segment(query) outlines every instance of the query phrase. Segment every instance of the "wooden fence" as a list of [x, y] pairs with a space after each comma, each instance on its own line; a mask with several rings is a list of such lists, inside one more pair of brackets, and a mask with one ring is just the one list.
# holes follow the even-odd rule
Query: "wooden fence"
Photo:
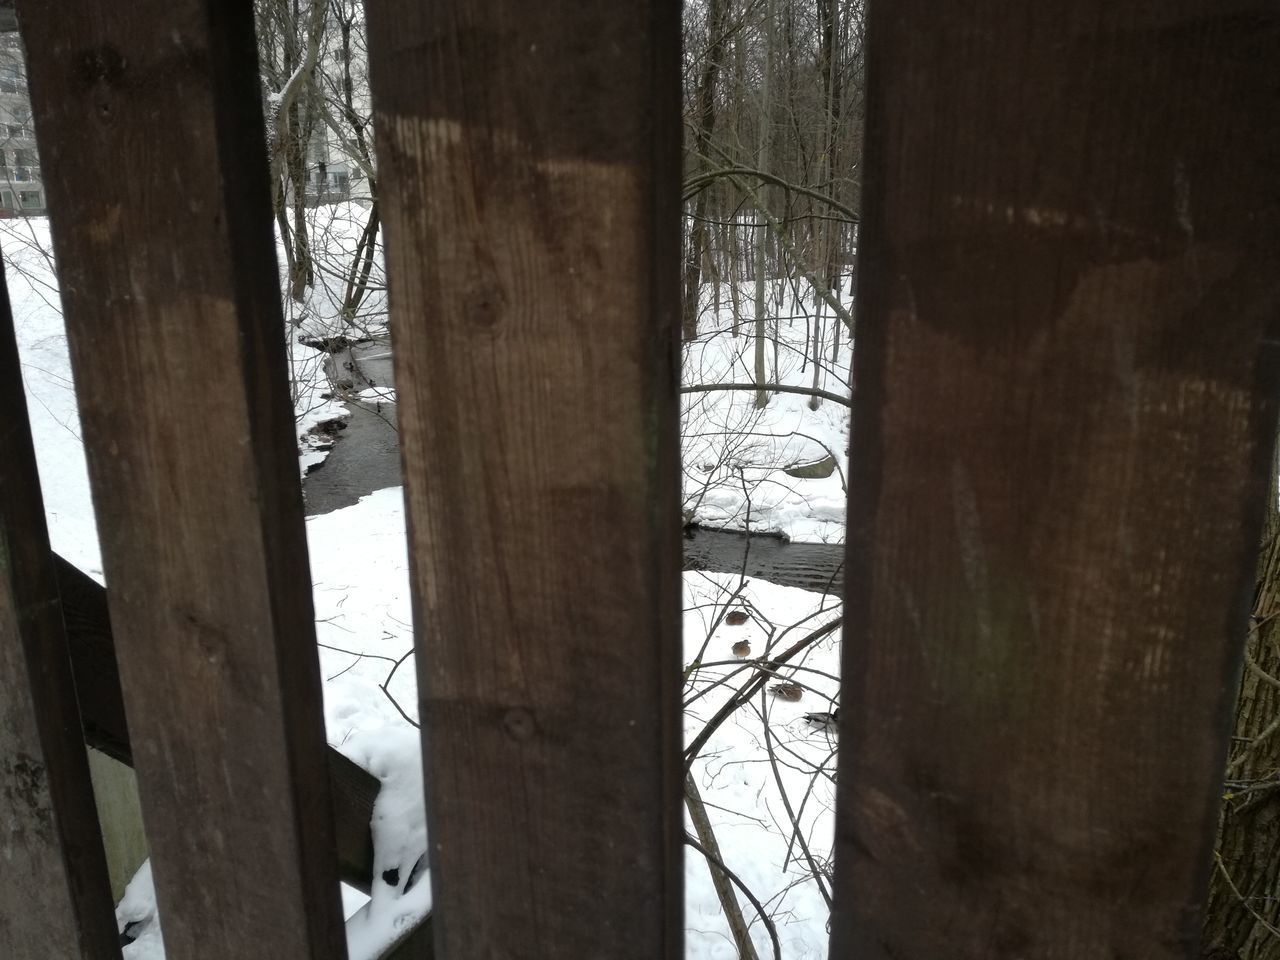
[[[1277, 411], [1274, 325], [1280, 312], [1280, 90], [1272, 70], [1280, 29], [1270, 0], [1055, 0], [954, 5], [897, 0], [872, 7], [832, 957], [847, 958], [1184, 958], [1194, 956]], [[680, 156], [680, 8], [673, 0], [533, 4], [520, 0], [376, 0], [367, 10], [399, 396], [417, 647], [427, 777], [436, 954], [472, 958], [674, 958], [683, 953], [677, 383]], [[337, 878], [370, 884], [368, 815], [377, 782], [326, 748], [293, 424], [287, 392], [251, 5], [245, 0], [18, 0], [108, 590], [105, 594], [49, 553], [10, 317], [0, 314], [0, 386], [11, 425], [0, 437], [0, 955], [18, 960], [119, 957], [85, 761], [85, 740], [136, 766], [169, 958], [344, 958]], [[432, 937], [419, 936], [401, 955], [429, 956]]]

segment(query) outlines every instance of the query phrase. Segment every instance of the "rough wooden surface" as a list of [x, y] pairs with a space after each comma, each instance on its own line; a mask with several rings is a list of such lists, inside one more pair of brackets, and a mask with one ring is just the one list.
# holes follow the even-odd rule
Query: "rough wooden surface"
[[438, 953], [471, 958], [682, 956], [679, 730], [679, 542], [676, 377], [679, 245], [679, 5], [672, 0], [620, 4], [555, 2], [533, 6], [514, 0], [389, 0], [369, 6], [370, 52], [410, 535]]
[[193, 0], [143, 0], [123, 7], [103, 0], [74, 0], [54, 6], [19, 2], [63, 299], [130, 733], [169, 956], [188, 960], [236, 957], [339, 958], [345, 956], [295, 438], [288, 395], [251, 4]]
[[[55, 554], [55, 567], [87, 744], [132, 767], [133, 762], [108, 611], [106, 590], [71, 564]], [[373, 805], [380, 788], [379, 780], [330, 746], [326, 751], [334, 813], [334, 829], [340, 880], [364, 892], [369, 892], [373, 868], [373, 853], [370, 826]]]
[[45, 960], [52, 956], [74, 960], [119, 960], [108, 873], [95, 808], [47, 532], [8, 297], [0, 283], [0, 399], [8, 422], [0, 435], [0, 955], [9, 960]]
[[1271, 0], [1048, 0], [1032, 4], [995, 0], [959, 5], [903, 0], [871, 6], [869, 98], [852, 475], [833, 957], [866, 960], [1188, 958], [1195, 953], [1276, 414], [1276, 321], [1280, 314], [1280, 90], [1274, 69], [1280, 26]]
[[85, 740], [89, 745], [119, 761], [132, 766], [133, 761], [110, 620], [106, 590], [90, 577], [55, 553], [54, 568], [76, 683], [76, 695], [79, 701]]

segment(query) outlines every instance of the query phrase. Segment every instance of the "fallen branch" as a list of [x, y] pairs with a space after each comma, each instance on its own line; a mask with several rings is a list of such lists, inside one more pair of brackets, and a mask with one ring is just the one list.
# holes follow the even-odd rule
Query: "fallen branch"
[[708, 865], [714, 887], [719, 899], [741, 960], [758, 960], [758, 955], [751, 940], [748, 927], [728, 876], [723, 867], [723, 861], [714, 832], [693, 776], [689, 773], [686, 777], [685, 799], [693, 825], [701, 843], [715, 857], [708, 856]]
[[781, 960], [781, 949], [775, 925], [765, 910], [764, 906], [739, 877], [724, 864], [723, 860], [711, 852], [699, 842], [686, 833], [685, 838], [686, 844], [701, 854], [734, 883], [752, 903], [766, 928], [769, 933], [774, 952], [774, 960]]

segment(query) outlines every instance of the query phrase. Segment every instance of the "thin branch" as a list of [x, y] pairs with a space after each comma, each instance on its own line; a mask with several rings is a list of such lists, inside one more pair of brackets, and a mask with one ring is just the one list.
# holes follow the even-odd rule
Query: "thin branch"
[[[727, 702], [712, 718], [686, 749], [686, 770], [716, 730], [732, 714], [755, 695], [772, 677], [771, 673], [759, 672], [741, 691]], [[781, 654], [765, 662], [764, 666], [771, 669], [788, 661], [814, 643], [829, 635], [842, 624], [843, 616], [837, 616], [799, 640]]]
[[820, 869], [804, 836], [802, 826], [794, 810], [778, 767], [778, 762], [774, 751], [773, 742], [768, 713], [768, 697], [761, 691], [761, 704], [760, 713], [765, 744], [770, 766], [782, 803], [793, 828], [792, 837], [799, 846], [829, 911], [833, 909], [832, 895], [827, 888], [825, 875]]
[[713, 170], [686, 181], [683, 188], [683, 200], [689, 200], [716, 179], [749, 176], [781, 187], [785, 190], [801, 194], [820, 201], [845, 216], [845, 222], [860, 223], [860, 217], [853, 209], [841, 203], [830, 196], [812, 188], [790, 182], [778, 176], [756, 169], [745, 167], [732, 167]]
[[772, 920], [768, 915], [763, 905], [739, 877], [724, 864], [723, 860], [715, 856], [700, 843], [686, 833], [684, 842], [703, 856], [720, 870], [739, 888], [755, 908], [769, 934], [773, 948], [775, 960], [781, 960], [781, 950], [776, 928]]
[[[778, 392], [820, 397], [851, 408], [853, 404], [849, 398], [832, 392], [806, 387], [771, 383], [764, 384], [763, 389]], [[744, 390], [755, 391], [762, 388], [762, 385], [743, 383], [723, 383], [719, 384], [698, 384], [682, 386], [680, 390], [681, 394], [711, 392], [722, 390]]]

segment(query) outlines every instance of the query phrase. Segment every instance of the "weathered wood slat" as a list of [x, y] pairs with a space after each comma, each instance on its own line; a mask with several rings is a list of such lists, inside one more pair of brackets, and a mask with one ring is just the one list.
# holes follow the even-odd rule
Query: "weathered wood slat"
[[[55, 568], [86, 741], [91, 746], [132, 767], [133, 762], [108, 612], [106, 591], [76, 567], [55, 554]], [[330, 746], [327, 755], [340, 880], [368, 894], [374, 866], [370, 819], [380, 786], [378, 779]]]
[[1280, 20], [1270, 0], [1054, 0], [1031, 4], [994, 0], [959, 5], [903, 0], [871, 6], [869, 101], [852, 476], [833, 958], [1186, 958], [1197, 954], [1201, 910], [1276, 416], [1276, 321], [1280, 314], [1279, 86], [1274, 75]]
[[122, 7], [102, 0], [74, 0], [55, 5], [19, 3], [67, 326], [109, 590], [112, 623], [168, 953], [186, 960], [235, 957], [340, 958], [344, 956], [309, 576], [291, 411], [288, 398], [251, 4], [195, 0], [145, 0]]
[[108, 873], [95, 807], [47, 532], [7, 291], [0, 285], [0, 399], [8, 422], [0, 435], [0, 955], [10, 960], [44, 960], [51, 956], [97, 960], [119, 958]]
[[674, 2], [528, 4], [514, 0], [389, 0], [369, 6], [370, 56], [388, 256], [400, 424], [409, 522], [438, 953], [473, 958], [590, 956], [651, 958], [682, 955], [680, 814], [676, 369], [679, 235], [679, 5]]
[[110, 620], [106, 590], [90, 577], [61, 557], [54, 553], [54, 569], [76, 684], [76, 694], [79, 704], [86, 743], [120, 762], [133, 766], [133, 760]]

